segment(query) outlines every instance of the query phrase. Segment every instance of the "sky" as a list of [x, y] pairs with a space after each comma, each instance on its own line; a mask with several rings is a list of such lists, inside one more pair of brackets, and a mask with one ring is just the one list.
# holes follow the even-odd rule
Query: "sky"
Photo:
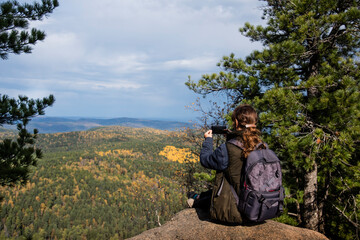
[[188, 121], [196, 119], [197, 113], [187, 108], [199, 97], [184, 85], [190, 75], [192, 80], [199, 80], [202, 74], [218, 72], [220, 70], [216, 65], [223, 56], [233, 53], [241, 58], [262, 46], [258, 43], [252, 43], [238, 31], [247, 22], [257, 25], [261, 24], [261, 6], [265, 3], [254, 0], [127, 0], [59, 0], [60, 6], [43, 21], [33, 22], [30, 26], [47, 32], [45, 40], [36, 44], [31, 54], [9, 55], [9, 60], [0, 60], [0, 93], [15, 97], [22, 94], [32, 98], [40, 98], [53, 94], [56, 99], [55, 105], [46, 109], [46, 116], [61, 116], [106, 118], [127, 117]]

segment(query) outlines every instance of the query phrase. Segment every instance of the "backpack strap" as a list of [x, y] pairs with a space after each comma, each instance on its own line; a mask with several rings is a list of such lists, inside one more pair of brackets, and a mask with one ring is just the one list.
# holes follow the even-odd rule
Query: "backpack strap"
[[[279, 192], [279, 197], [278, 206], [278, 210], [276, 215], [279, 216], [282, 214], [284, 209], [283, 209], [285, 194], [285, 190], [282, 185], [281, 187], [280, 185]], [[265, 203], [267, 206], [269, 208], [268, 204]]]
[[244, 150], [243, 143], [240, 141], [234, 138], [228, 141], [228, 142], [238, 147], [243, 150]]
[[[240, 159], [243, 163], [243, 165], [241, 169], [240, 170], [241, 172], [240, 186], [242, 185], [241, 183], [244, 182], [242, 178], [244, 177], [244, 173], [243, 175], [246, 158], [245, 160], [244, 155], [243, 153], [244, 151], [244, 146], [242, 142], [239, 140], [235, 138], [233, 138], [229, 140], [226, 142], [230, 145], [233, 145], [240, 149], [241, 151]], [[230, 179], [227, 171], [225, 174], [225, 175], [228, 181], [231, 186], [234, 186], [231, 177]]]
[[285, 195], [285, 190], [281, 185], [280, 187], [280, 194], [279, 209], [279, 215], [281, 215], [283, 211], [283, 207]]
[[[227, 143], [234, 145], [242, 150], [241, 157], [241, 161], [243, 161], [243, 163], [242, 167], [240, 171], [241, 171], [240, 184], [240, 189], [244, 188], [245, 178], [245, 171], [246, 159], [244, 155], [244, 150], [245, 150], [244, 146], [242, 142], [236, 138], [233, 138], [229, 140], [228, 139]], [[231, 186], [232, 193], [236, 193], [235, 189], [233, 185], [229, 180], [230, 187]], [[235, 195], [238, 196], [237, 194], [233, 194], [235, 197]]]
[[261, 142], [256, 145], [254, 150], [256, 150], [260, 148], [262, 146], [264, 146], [266, 150], [267, 149], [270, 148], [267, 146], [269, 145], [264, 142]]
[[[228, 141], [228, 142], [242, 149], [243, 151], [244, 149], [244, 147], [242, 142], [234, 138]], [[267, 143], [263, 142], [261, 142], [256, 145], [254, 150], [256, 150], [260, 148], [262, 146], [264, 146], [266, 150], [267, 149], [269, 148]]]

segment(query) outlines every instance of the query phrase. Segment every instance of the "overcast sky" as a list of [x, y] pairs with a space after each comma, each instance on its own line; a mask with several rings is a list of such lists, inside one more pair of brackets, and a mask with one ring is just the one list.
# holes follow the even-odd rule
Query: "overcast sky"
[[8, 60], [0, 60], [0, 93], [15, 97], [20, 94], [35, 98], [41, 98], [54, 93], [56, 101], [53, 107], [46, 109], [46, 116], [71, 116], [109, 118], [118, 117], [127, 117], [190, 120], [196, 117], [196, 113], [184, 107], [195, 101], [197, 96], [184, 85], [189, 75], [195, 80], [199, 80], [202, 74], [218, 72], [216, 64], [223, 56], [232, 53], [239, 57], [244, 57], [254, 49], [262, 47], [257, 43], [252, 43], [237, 30], [247, 21], [253, 24], [260, 24], [262, 11], [259, 7], [265, 3], [253, 0], [97, 0], [60, 0], [60, 6], [46, 19], [31, 25], [46, 32], [47, 36], [44, 41], [34, 45], [32, 54], [10, 55]]

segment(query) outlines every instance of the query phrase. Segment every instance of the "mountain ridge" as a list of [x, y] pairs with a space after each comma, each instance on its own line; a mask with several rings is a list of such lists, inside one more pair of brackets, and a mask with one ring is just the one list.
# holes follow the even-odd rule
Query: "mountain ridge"
[[[64, 132], [81, 131], [88, 130], [95, 127], [109, 126], [114, 125], [130, 127], [137, 128], [152, 128], [162, 130], [175, 130], [180, 129], [184, 127], [191, 127], [191, 124], [186, 122], [166, 120], [155, 120], [135, 118], [126, 117], [112, 118], [107, 118], [103, 119], [99, 118], [81, 118], [59, 117], [41, 117], [32, 118], [28, 125], [27, 129], [38, 129], [40, 133], [51, 133]], [[3, 126], [8, 129], [13, 129], [17, 126], [11, 125], [13, 126]]]

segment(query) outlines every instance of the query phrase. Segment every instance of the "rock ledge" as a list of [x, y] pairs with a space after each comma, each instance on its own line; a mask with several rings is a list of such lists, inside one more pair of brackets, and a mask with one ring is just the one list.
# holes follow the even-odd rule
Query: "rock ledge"
[[214, 240], [218, 239], [231, 240], [240, 239], [238, 240], [275, 239], [280, 240], [285, 239], [294, 239], [315, 240], [319, 239], [323, 240], [328, 239], [323, 234], [307, 229], [295, 227], [277, 222], [268, 220], [261, 224], [241, 226], [229, 226], [216, 223], [210, 221], [207, 214], [197, 209], [185, 209], [178, 213], [168, 222], [163, 225], [163, 226], [148, 230], [130, 239], [132, 240], [145, 239], [162, 239], [205, 240], [210, 239]]

